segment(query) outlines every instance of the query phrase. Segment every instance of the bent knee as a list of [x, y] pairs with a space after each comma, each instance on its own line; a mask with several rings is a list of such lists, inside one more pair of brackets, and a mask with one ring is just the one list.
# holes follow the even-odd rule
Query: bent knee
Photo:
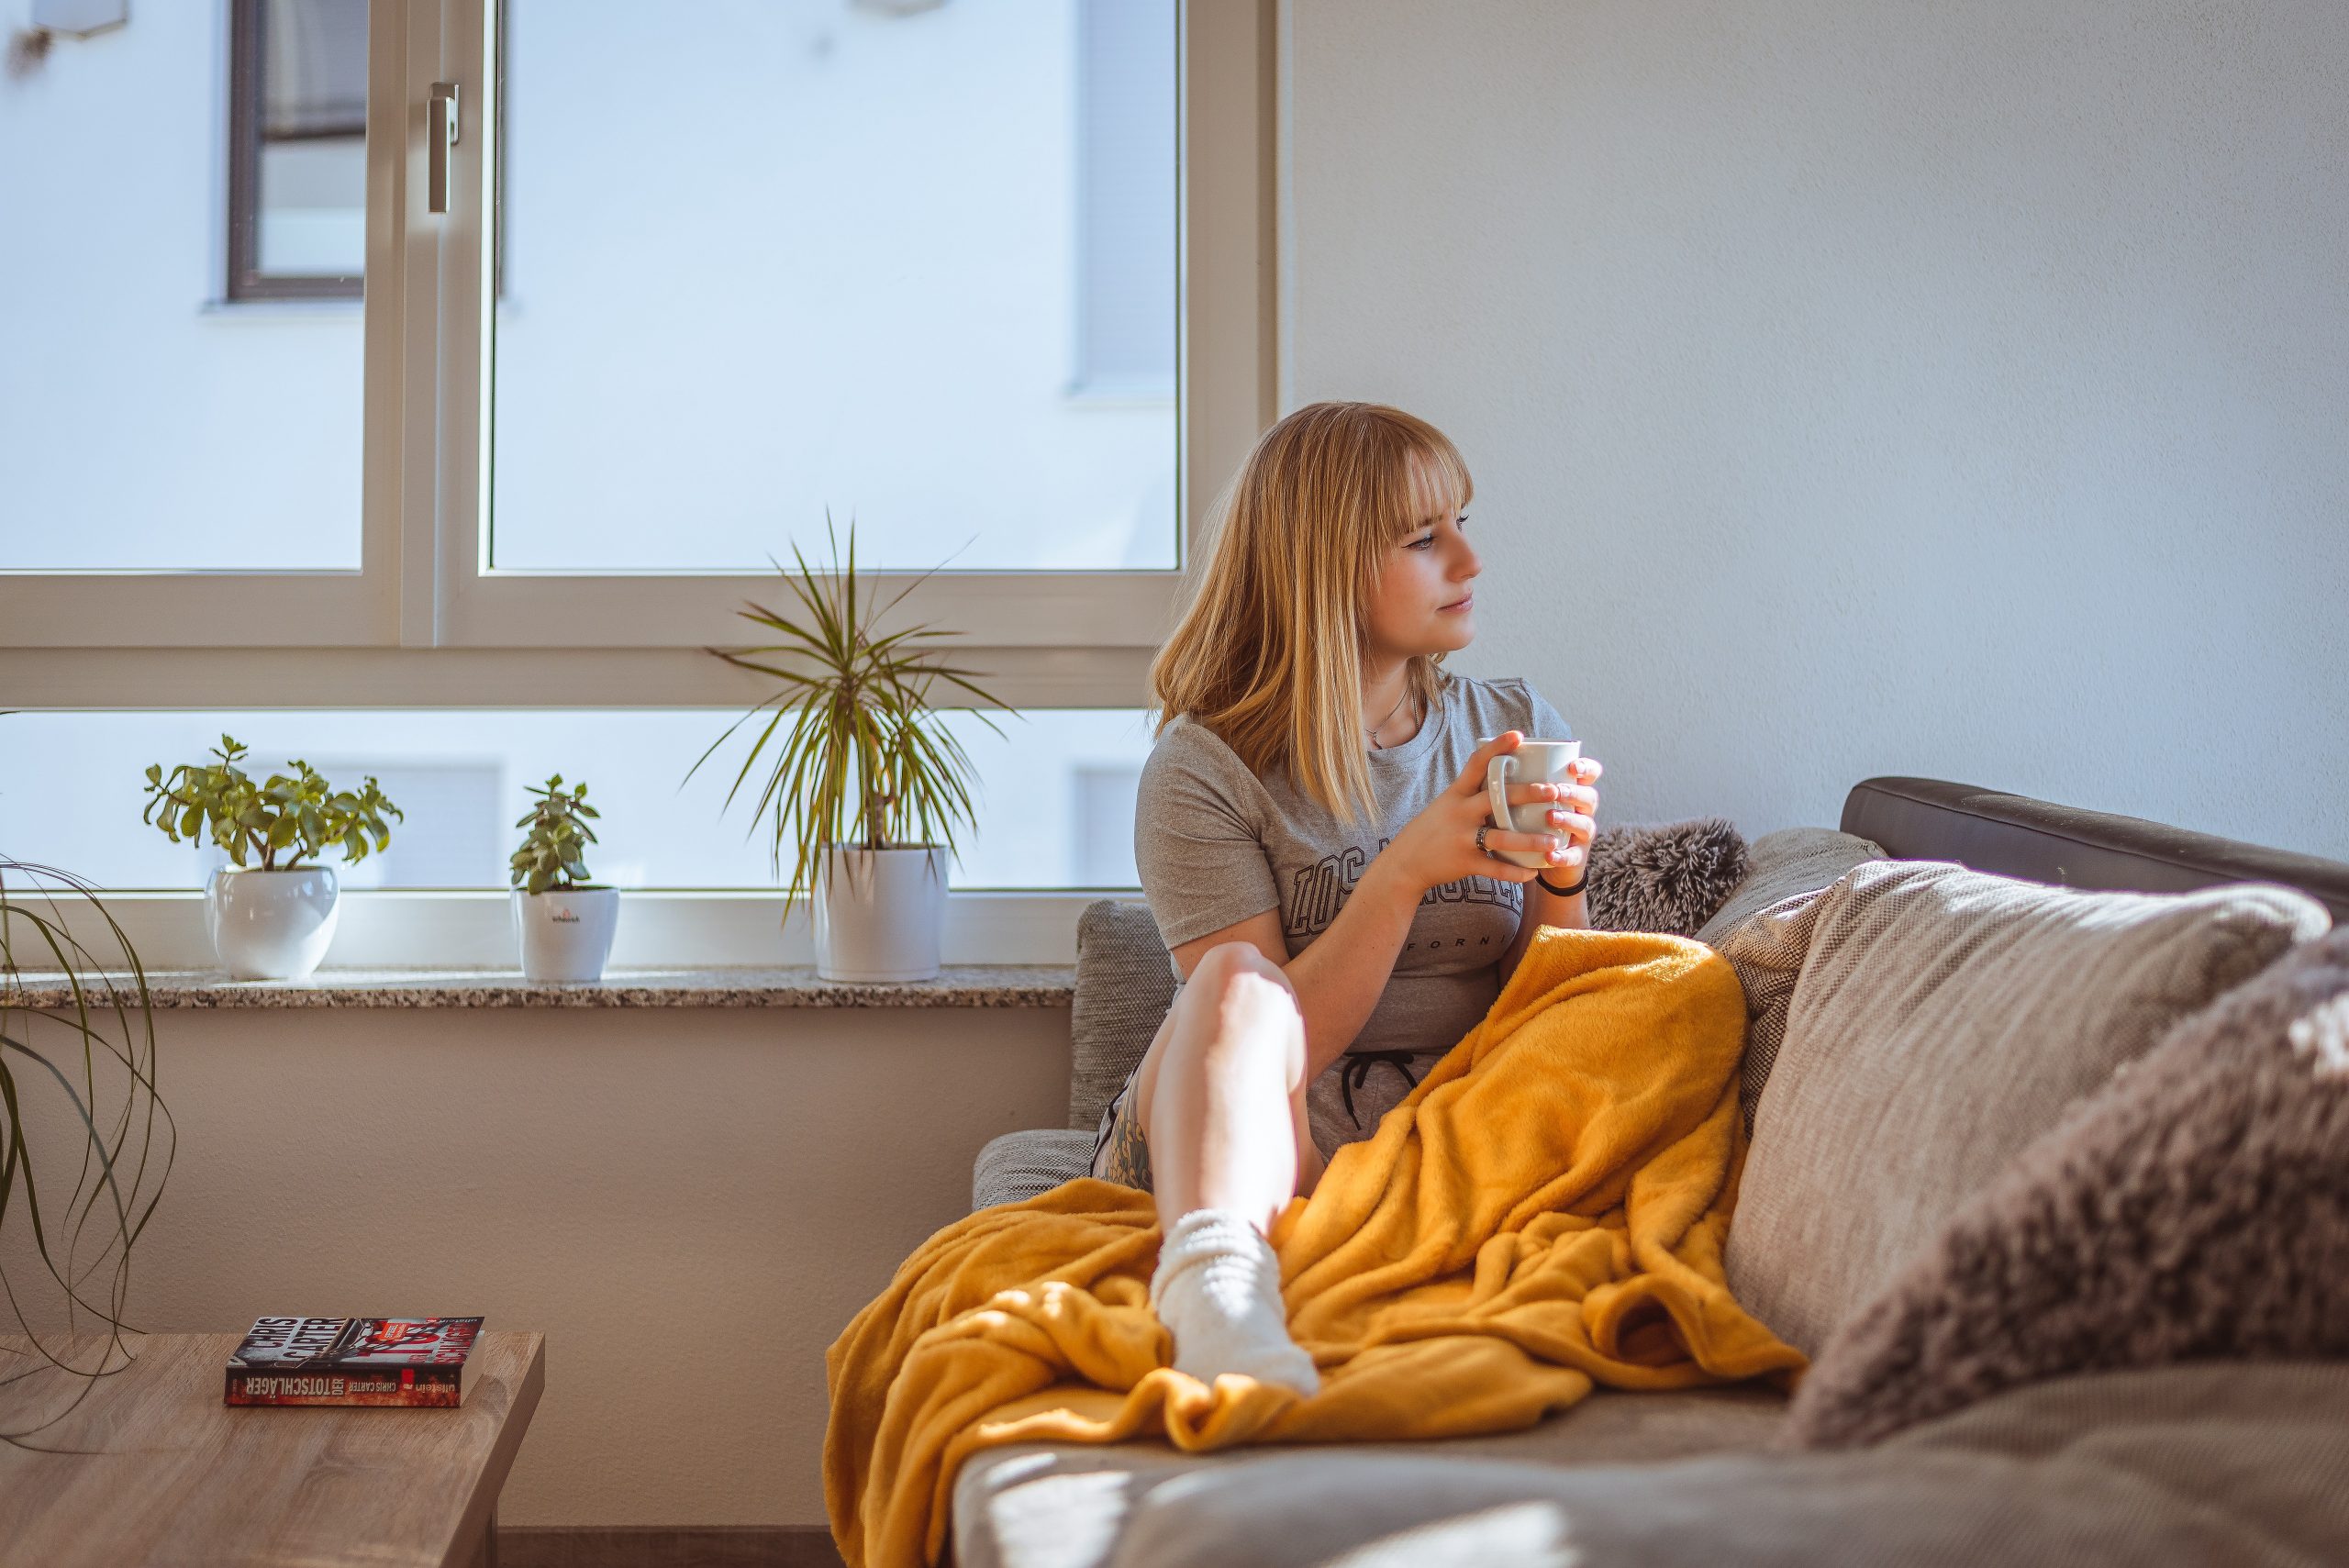
[[1222, 992], [1242, 983], [1246, 977], [1270, 981], [1294, 998], [1294, 985], [1280, 964], [1275, 962], [1252, 943], [1237, 940], [1215, 944], [1202, 955], [1187, 984], [1207, 991]]
[[1295, 989], [1278, 969], [1250, 950], [1251, 958], [1235, 958], [1219, 967], [1199, 989], [1198, 1005], [1215, 1019], [1199, 1042], [1208, 1055], [1222, 1057], [1236, 1051], [1251, 1056], [1265, 1051], [1293, 1073], [1301, 1061], [1305, 1022]]
[[1250, 943], [1233, 942], [1218, 945], [1204, 955], [1186, 990], [1198, 992], [1200, 1003], [1233, 1024], [1249, 1018], [1275, 1018], [1284, 1024], [1302, 1018], [1295, 986], [1283, 971]]

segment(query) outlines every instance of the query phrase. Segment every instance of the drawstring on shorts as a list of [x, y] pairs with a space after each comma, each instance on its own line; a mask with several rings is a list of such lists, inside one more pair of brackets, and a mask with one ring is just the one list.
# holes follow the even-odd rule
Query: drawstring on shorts
[[1357, 1129], [1363, 1125], [1353, 1105], [1353, 1090], [1357, 1084], [1365, 1084], [1374, 1065], [1382, 1064], [1394, 1068], [1411, 1088], [1416, 1088], [1419, 1081], [1410, 1069], [1411, 1051], [1369, 1051], [1346, 1053], [1340, 1079], [1343, 1106]]

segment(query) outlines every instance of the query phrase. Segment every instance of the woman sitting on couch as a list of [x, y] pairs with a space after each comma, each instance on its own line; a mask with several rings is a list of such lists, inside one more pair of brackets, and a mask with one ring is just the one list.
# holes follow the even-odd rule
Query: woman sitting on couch
[[[1485, 787], [1488, 761], [1528, 739], [1570, 739], [1564, 718], [1521, 679], [1481, 680], [1443, 672], [1442, 659], [1473, 639], [1471, 583], [1481, 568], [1464, 534], [1471, 481], [1453, 443], [1426, 422], [1381, 405], [1324, 402], [1291, 413], [1261, 438], [1228, 493], [1197, 594], [1151, 671], [1162, 722], [1140, 784], [1135, 850], [1145, 896], [1183, 984], [1142, 1060], [1102, 1116], [1093, 1173], [1153, 1193], [1163, 1238], [1151, 1303], [1174, 1338], [1176, 1368], [1208, 1382], [1229, 1371], [1314, 1392], [1319, 1374], [1287, 1333], [1268, 1228], [1292, 1196], [1310, 1192], [1337, 1146], [1369, 1135], [1424, 1070], [1482, 1019], [1540, 926], [1586, 927], [1582, 873], [1596, 824], [1598, 762], [1577, 761], [1572, 784], [1512, 784], [1509, 804], [1548, 801], [1552, 835], [1494, 825]], [[1497, 850], [1546, 853], [1550, 869], [1537, 872], [1493, 857]]]

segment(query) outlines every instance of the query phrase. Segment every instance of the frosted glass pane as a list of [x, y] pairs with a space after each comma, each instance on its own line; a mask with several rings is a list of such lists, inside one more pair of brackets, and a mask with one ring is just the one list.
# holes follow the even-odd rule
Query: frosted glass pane
[[[735, 717], [718, 711], [397, 711], [25, 713], [0, 716], [0, 854], [56, 865], [114, 888], [198, 887], [219, 861], [216, 851], [173, 844], [142, 820], [146, 765], [203, 761], [224, 731], [251, 749], [242, 766], [258, 780], [298, 755], [340, 786], [372, 773], [406, 814], [388, 852], [340, 871], [347, 886], [502, 886], [530, 787], [554, 773], [586, 783], [602, 817], [587, 863], [597, 879], [627, 887], [774, 887], [766, 840], [752, 828], [747, 796], [725, 812], [724, 794], [746, 751], [740, 736], [685, 784], [685, 773]], [[1052, 710], [991, 715], [1002, 738], [966, 711], [945, 716], [977, 768], [977, 826], [963, 829], [951, 884], [962, 887], [1139, 886], [1131, 852], [1134, 787], [1150, 748], [1149, 722], [1140, 710]]]
[[[221, 305], [227, 280], [228, 73], [223, 61], [224, 5], [140, 4], [129, 25], [83, 41], [60, 38], [23, 76], [0, 83], [0, 572], [357, 570], [361, 563], [362, 327], [358, 305]], [[363, 134], [268, 145], [294, 160], [262, 174], [285, 200], [260, 214], [262, 256], [357, 272]], [[279, 0], [271, 14], [307, 15], [301, 0]], [[363, 26], [356, 74], [364, 81]]]
[[259, 261], [263, 272], [283, 276], [329, 275], [359, 277], [364, 260], [364, 138], [356, 136], [264, 143], [260, 149]]
[[492, 559], [498, 570], [621, 572], [766, 571], [769, 557], [823, 548], [825, 513], [858, 521], [860, 551], [877, 567], [1022, 570], [1171, 568], [1176, 562], [1174, 7], [1171, 0], [1030, 0], [919, 6], [829, 0], [695, 9], [690, 24], [647, 26], [642, 6], [603, 0], [507, 0], [504, 53], [503, 298], [495, 318]]

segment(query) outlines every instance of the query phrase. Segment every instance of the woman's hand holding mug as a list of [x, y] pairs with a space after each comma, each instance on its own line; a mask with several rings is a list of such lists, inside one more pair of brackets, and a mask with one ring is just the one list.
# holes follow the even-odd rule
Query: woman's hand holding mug
[[[1553, 866], [1562, 868], [1569, 884], [1580, 882], [1596, 826], [1598, 794], [1591, 785], [1604, 770], [1595, 760], [1581, 757], [1579, 741], [1531, 740], [1520, 736], [1516, 746], [1497, 752], [1486, 762], [1487, 806], [1494, 824], [1516, 831], [1487, 834], [1487, 848], [1507, 861], [1545, 871]], [[1553, 841], [1528, 848], [1509, 840], [1547, 837]], [[1521, 802], [1542, 803], [1529, 811]]]
[[[1500, 797], [1512, 808], [1509, 820], [1493, 823], [1495, 795], [1488, 778], [1497, 761], [1528, 744], [1521, 732], [1513, 730], [1482, 743], [1469, 759], [1459, 778], [1411, 819], [1382, 853], [1381, 859], [1392, 858], [1419, 891], [1476, 876], [1523, 884], [1552, 868], [1570, 880], [1578, 880], [1594, 825], [1598, 795], [1587, 784], [1599, 776], [1600, 765], [1590, 758], [1573, 761], [1570, 775], [1499, 783]], [[1476, 841], [1479, 828], [1486, 828], [1482, 849]], [[1514, 851], [1508, 861], [1497, 857]]]

